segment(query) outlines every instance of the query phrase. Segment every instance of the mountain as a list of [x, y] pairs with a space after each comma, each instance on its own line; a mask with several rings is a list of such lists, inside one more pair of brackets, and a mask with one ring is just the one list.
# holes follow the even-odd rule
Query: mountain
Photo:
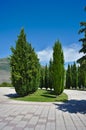
[[0, 61], [0, 83], [5, 82], [10, 82], [10, 63], [9, 58], [1, 58]]
[[0, 59], [0, 70], [4, 70], [9, 72], [10, 70], [10, 63], [9, 58], [4, 58]]

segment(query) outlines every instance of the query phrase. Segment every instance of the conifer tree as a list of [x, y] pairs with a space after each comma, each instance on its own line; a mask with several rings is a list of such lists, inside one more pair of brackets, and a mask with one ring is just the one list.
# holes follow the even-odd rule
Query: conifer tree
[[82, 67], [78, 67], [78, 86], [80, 90], [82, 85], [83, 87], [83, 77], [85, 77], [81, 74], [83, 74], [81, 68]]
[[70, 89], [72, 80], [71, 72], [71, 68], [69, 64], [68, 63], [68, 68], [66, 72], [66, 88]]
[[75, 62], [74, 63], [71, 67], [72, 79], [72, 87], [76, 89], [78, 86], [78, 69]]
[[46, 91], [48, 89], [49, 85], [49, 70], [47, 64], [45, 67], [45, 85]]
[[45, 67], [41, 66], [41, 70], [40, 79], [40, 87], [41, 89], [45, 87]]
[[49, 87], [52, 91], [53, 85], [53, 63], [52, 59], [50, 59], [49, 64]]
[[80, 65], [80, 67], [78, 69], [78, 85], [81, 90], [82, 86], [84, 88], [86, 88], [86, 64], [82, 63], [84, 64]]
[[64, 62], [63, 53], [61, 45], [62, 44], [58, 41], [56, 41], [53, 48], [53, 85], [55, 94], [58, 95], [62, 93], [64, 89]]
[[28, 82], [29, 80], [28, 84], [29, 88], [28, 86], [28, 92], [33, 92], [37, 90], [40, 84], [40, 67], [39, 60], [34, 50], [31, 45], [32, 44], [28, 44], [28, 56], [27, 54], [28, 58], [28, 62], [27, 60], [28, 68]]
[[60, 84], [62, 84], [61, 89], [61, 94], [63, 92], [64, 88], [64, 81], [65, 77], [64, 79], [65, 74], [64, 63], [64, 56], [63, 51], [61, 46], [61, 71], [62, 75], [61, 80], [62, 83]]
[[15, 88], [15, 89], [19, 96], [24, 96], [36, 90], [37, 90], [37, 89], [39, 85], [40, 68], [39, 61], [36, 54], [35, 54], [34, 50], [31, 46], [31, 44], [27, 43], [26, 38], [26, 36], [24, 32], [24, 29], [22, 29], [19, 36], [18, 35], [18, 39], [16, 43], [16, 47], [15, 48], [11, 47], [12, 54], [10, 59], [11, 73], [11, 77], [12, 83]]

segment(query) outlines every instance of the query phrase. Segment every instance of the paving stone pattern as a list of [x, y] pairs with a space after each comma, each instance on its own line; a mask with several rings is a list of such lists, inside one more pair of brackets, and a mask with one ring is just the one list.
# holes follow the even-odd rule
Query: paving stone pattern
[[[9, 88], [8, 87], [9, 91], [6, 90], [6, 91], [1, 88], [0, 99], [0, 130], [86, 130], [86, 91], [81, 91], [65, 90], [69, 97], [69, 101], [65, 103], [56, 103], [58, 102], [52, 103], [31, 102], [15, 101], [5, 96], [6, 95], [10, 93], [10, 94], [15, 92]], [[4, 100], [1, 100], [2, 99]]]

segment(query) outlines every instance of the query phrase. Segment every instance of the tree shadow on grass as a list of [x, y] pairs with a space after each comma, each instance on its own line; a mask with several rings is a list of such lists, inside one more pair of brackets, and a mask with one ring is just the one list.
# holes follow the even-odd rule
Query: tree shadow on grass
[[56, 98], [56, 96], [44, 94], [41, 95], [41, 96], [49, 98]]
[[60, 103], [62, 104], [57, 103], [53, 103], [56, 105], [56, 109], [58, 109], [64, 112], [75, 113], [77, 113], [86, 114], [86, 100], [69, 100], [65, 103]]
[[48, 90], [41, 95], [42, 96], [50, 98], [56, 98], [56, 97], [53, 91]]

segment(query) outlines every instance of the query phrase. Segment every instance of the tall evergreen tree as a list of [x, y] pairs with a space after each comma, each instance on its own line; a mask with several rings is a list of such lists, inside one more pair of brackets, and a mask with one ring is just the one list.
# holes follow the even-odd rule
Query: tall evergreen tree
[[40, 68], [39, 59], [38, 59], [36, 54], [34, 50], [31, 45], [32, 44], [28, 44], [28, 56], [27, 54], [28, 58], [28, 62], [27, 60], [28, 68], [28, 82], [29, 80], [28, 84], [29, 88], [28, 86], [28, 92], [31, 92], [29, 91], [33, 92], [37, 90], [40, 84]]
[[38, 88], [39, 84], [39, 80], [40, 72], [39, 67], [40, 69], [39, 61], [36, 54], [35, 54], [34, 50], [31, 46], [31, 44], [28, 44], [26, 40], [26, 36], [24, 32], [24, 29], [22, 29], [19, 36], [18, 35], [18, 39], [16, 43], [16, 47], [14, 49], [13, 47], [11, 48], [12, 54], [10, 59], [11, 71], [11, 75], [12, 83], [15, 88], [16, 92], [21, 96], [24, 96], [31, 92], [36, 90]]
[[82, 72], [84, 70], [81, 70], [81, 67], [78, 67], [78, 86], [80, 90], [82, 85], [83, 87], [83, 80], [84, 76]]
[[45, 85], [46, 91], [48, 89], [49, 85], [49, 70], [47, 64], [45, 67]]
[[78, 86], [78, 69], [75, 62], [74, 63], [71, 67], [72, 79], [72, 86], [73, 88], [77, 88]]
[[64, 62], [64, 56], [63, 51], [61, 46], [61, 71], [62, 75], [61, 80], [62, 84], [61, 82], [62, 86], [61, 84], [61, 93], [62, 93], [64, 89], [64, 85], [65, 75]]
[[72, 80], [71, 71], [71, 67], [68, 63], [68, 68], [66, 72], [66, 88], [70, 89]]
[[78, 69], [78, 85], [81, 90], [81, 87], [86, 88], [86, 64], [82, 63], [84, 64], [80, 65], [80, 67]]
[[49, 64], [49, 87], [52, 91], [53, 85], [53, 63], [52, 59], [50, 59]]
[[64, 62], [63, 53], [61, 45], [62, 44], [58, 41], [56, 41], [53, 48], [53, 85], [56, 96], [57, 95], [61, 94], [64, 88]]
[[40, 79], [40, 87], [41, 89], [45, 87], [45, 67], [41, 66], [41, 70]]

